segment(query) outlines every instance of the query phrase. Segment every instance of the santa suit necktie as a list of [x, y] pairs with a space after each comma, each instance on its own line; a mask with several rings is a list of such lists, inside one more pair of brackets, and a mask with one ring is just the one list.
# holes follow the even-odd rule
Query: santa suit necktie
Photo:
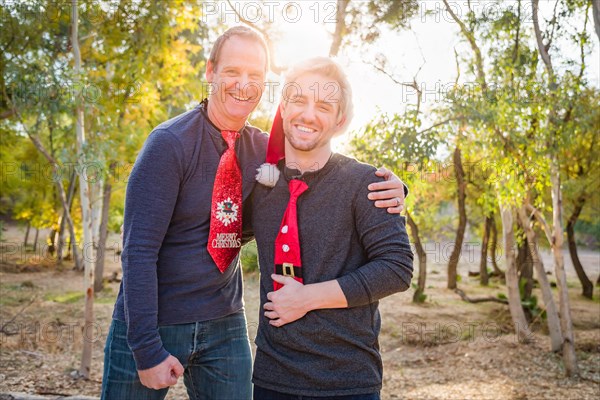
[[[308, 185], [303, 181], [296, 179], [291, 179], [289, 185], [290, 199], [282, 220], [278, 235], [275, 241], [275, 253], [274, 257], [275, 265], [275, 273], [278, 274], [292, 277], [298, 282], [303, 283], [303, 279], [301, 257], [301, 252], [299, 240], [299, 232], [297, 220], [297, 201], [299, 196], [308, 189]], [[284, 286], [274, 281], [274, 291]]]
[[222, 131], [221, 134], [227, 143], [228, 147], [221, 157], [218, 167], [213, 188], [210, 228], [208, 243], [208, 251], [221, 273], [225, 271], [237, 255], [241, 246], [242, 226], [242, 180], [240, 168], [235, 151], [235, 143], [240, 134], [235, 131]]

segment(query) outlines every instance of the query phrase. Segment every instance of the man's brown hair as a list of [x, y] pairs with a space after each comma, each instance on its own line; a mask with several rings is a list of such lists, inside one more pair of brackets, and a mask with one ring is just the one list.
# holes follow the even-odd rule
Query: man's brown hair
[[261, 45], [265, 52], [266, 60], [265, 71], [268, 71], [270, 59], [269, 54], [268, 47], [262, 35], [257, 31], [245, 26], [236, 26], [229, 29], [217, 38], [210, 52], [209, 60], [215, 69], [218, 64], [220, 53], [225, 42], [232, 37], [237, 36], [251, 40]]

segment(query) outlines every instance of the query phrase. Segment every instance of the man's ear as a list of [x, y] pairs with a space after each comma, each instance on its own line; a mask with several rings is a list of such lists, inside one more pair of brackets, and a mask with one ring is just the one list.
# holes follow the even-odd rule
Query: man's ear
[[338, 124], [337, 122], [337, 127], [339, 128], [343, 127], [346, 121], [346, 115], [344, 114], [342, 114], [339, 119]]
[[283, 115], [286, 107], [287, 105], [287, 103], [283, 98], [280, 102], [279, 106], [281, 114]]
[[214, 74], [214, 64], [209, 60], [207, 63], [206, 67], [205, 76], [208, 83], [212, 83], [213, 82]]

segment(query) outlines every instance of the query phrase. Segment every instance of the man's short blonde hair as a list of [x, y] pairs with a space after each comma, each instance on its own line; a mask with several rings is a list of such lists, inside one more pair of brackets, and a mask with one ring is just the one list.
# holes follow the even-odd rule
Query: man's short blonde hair
[[338, 84], [341, 92], [341, 98], [339, 110], [340, 116], [345, 118], [337, 134], [343, 133], [349, 125], [353, 117], [353, 110], [352, 89], [347, 77], [341, 66], [336, 62], [330, 58], [326, 57], [315, 57], [303, 61], [291, 67], [286, 74], [283, 97], [283, 102], [287, 103], [289, 99], [286, 96], [285, 90], [291, 85], [301, 76], [305, 74], [318, 74], [323, 76]]

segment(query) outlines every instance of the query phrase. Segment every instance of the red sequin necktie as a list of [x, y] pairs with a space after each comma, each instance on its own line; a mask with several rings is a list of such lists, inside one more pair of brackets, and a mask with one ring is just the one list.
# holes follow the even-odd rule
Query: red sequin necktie
[[[308, 185], [303, 181], [296, 179], [291, 179], [289, 185], [290, 199], [282, 220], [278, 235], [275, 241], [275, 253], [274, 257], [275, 267], [275, 273], [278, 274], [292, 277], [298, 282], [303, 283], [303, 279], [301, 257], [301, 252], [299, 240], [299, 232], [297, 218], [297, 198], [308, 189]], [[284, 286], [274, 281], [274, 291]]]
[[240, 134], [235, 131], [222, 131], [221, 133], [228, 146], [227, 150], [222, 155], [218, 167], [213, 188], [210, 228], [208, 243], [208, 251], [222, 274], [235, 258], [241, 246], [242, 230], [242, 180], [240, 168], [235, 151], [235, 143]]

